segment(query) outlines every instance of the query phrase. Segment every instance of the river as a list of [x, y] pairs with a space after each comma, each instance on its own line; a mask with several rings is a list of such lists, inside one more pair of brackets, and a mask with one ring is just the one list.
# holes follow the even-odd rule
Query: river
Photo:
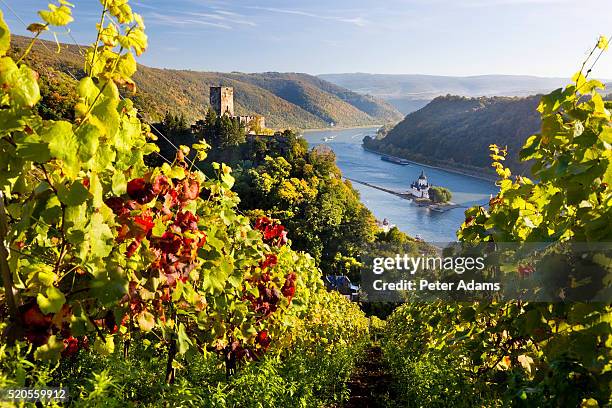
[[[423, 169], [431, 184], [448, 188], [453, 193], [452, 201], [465, 207], [486, 204], [491, 194], [495, 194], [496, 188], [493, 182], [416, 164], [402, 166], [380, 160], [380, 155], [366, 151], [362, 148], [361, 141], [367, 135], [374, 136], [378, 128], [358, 128], [354, 129], [315, 131], [306, 132], [304, 136], [311, 146], [328, 145], [337, 156], [337, 163], [344, 177], [365, 182], [392, 190], [401, 191], [408, 190], [411, 183], [418, 178]], [[441, 213], [432, 211], [425, 207], [418, 207], [410, 201], [376, 189], [353, 182], [354, 188], [359, 191], [362, 201], [373, 213], [377, 219], [381, 220], [385, 218], [404, 232], [412, 236], [418, 235], [429, 242], [447, 242], [456, 240], [456, 232], [463, 221], [465, 208], [457, 208]], [[324, 142], [325, 137], [334, 139]]]

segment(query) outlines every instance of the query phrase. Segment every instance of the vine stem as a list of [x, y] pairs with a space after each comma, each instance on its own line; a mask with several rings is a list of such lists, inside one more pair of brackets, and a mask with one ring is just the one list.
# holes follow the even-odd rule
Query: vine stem
[[17, 303], [14, 292], [14, 288], [12, 276], [8, 262], [9, 253], [5, 245], [5, 241], [8, 234], [8, 225], [5, 208], [3, 194], [0, 190], [0, 271], [5, 291], [6, 302], [9, 310], [9, 316], [13, 322], [17, 322], [20, 318], [18, 310]]
[[94, 43], [94, 47], [93, 54], [90, 68], [90, 72], [88, 74], [91, 78], [93, 71], [93, 67], [95, 63], [96, 58], [98, 49], [98, 47], [101, 37], [101, 33], [104, 27], [103, 27], [107, 9], [108, 0], [105, 0], [103, 6], [103, 10], [101, 16], [95, 44]]
[[16, 62], [16, 64], [19, 64], [31, 51], [35, 43], [38, 39], [41, 34], [49, 25], [48, 23], [44, 25], [44, 29], [41, 30], [37, 32], [30, 42], [23, 55]]

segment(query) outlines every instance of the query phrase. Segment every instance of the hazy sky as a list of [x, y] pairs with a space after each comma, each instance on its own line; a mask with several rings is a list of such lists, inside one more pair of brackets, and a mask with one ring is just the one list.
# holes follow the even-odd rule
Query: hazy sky
[[[140, 62], [151, 66], [200, 70], [257, 72], [264, 71], [294, 71], [314, 74], [348, 72], [396, 73], [447, 75], [518, 74], [567, 77], [576, 71], [587, 51], [601, 34], [612, 35], [612, 0], [271, 0], [140, 0], [131, 2], [135, 10], [144, 15], [151, 46]], [[76, 22], [70, 26], [78, 42], [89, 44], [94, 40], [94, 29], [101, 7], [98, 0], [73, 0]], [[47, 0], [2, 0], [9, 4], [27, 23], [36, 20], [35, 10], [46, 7]], [[595, 72], [597, 77], [612, 78], [612, 48], [601, 60]], [[23, 27], [0, 0], [0, 6], [14, 32], [24, 34]], [[65, 32], [59, 31], [61, 41], [71, 41]]]

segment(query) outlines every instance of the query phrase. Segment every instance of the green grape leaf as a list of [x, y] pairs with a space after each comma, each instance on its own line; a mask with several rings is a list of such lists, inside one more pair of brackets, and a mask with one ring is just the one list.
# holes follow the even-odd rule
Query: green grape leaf
[[118, 40], [122, 47], [129, 49], [133, 49], [137, 56], [140, 56], [146, 49], [148, 45], [148, 40], [147, 36], [141, 28], [135, 28], [129, 32], [126, 36], [119, 36]]
[[16, 152], [19, 157], [25, 160], [31, 161], [39, 163], [45, 163], [51, 159], [51, 154], [47, 143], [41, 143], [36, 136], [27, 136], [24, 140], [17, 143], [17, 148]]
[[41, 310], [44, 314], [57, 313], [62, 307], [66, 303], [66, 299], [63, 293], [58, 289], [54, 287], [48, 287], [46, 291], [46, 296], [41, 293], [38, 293], [37, 298], [37, 303]]
[[41, 97], [36, 73], [26, 65], [21, 65], [19, 68], [12, 59], [8, 57], [2, 57], [0, 60], [0, 88], [9, 95], [9, 96], [18, 107], [26, 107], [30, 108], [37, 104]]
[[56, 187], [58, 192], [58, 197], [61, 202], [67, 206], [78, 206], [87, 201], [91, 196], [88, 190], [83, 185], [82, 181], [77, 180], [69, 187], [71, 188], [67, 188], [62, 184], [60, 184]]
[[60, 27], [67, 25], [74, 20], [71, 14], [71, 10], [68, 4], [61, 4], [59, 7], [53, 4], [48, 5], [49, 10], [42, 10], [38, 12], [39, 16], [47, 23], [51, 25]]
[[117, 66], [116, 72], [120, 74], [126, 80], [132, 77], [136, 73], [137, 69], [137, 65], [136, 61], [131, 53], [123, 54], [119, 59]]
[[604, 142], [610, 144], [612, 144], [612, 127], [605, 126], [602, 131], [599, 135], [599, 138]]
[[95, 84], [91, 77], [87, 76], [80, 80], [77, 90], [80, 97], [84, 98], [88, 106], [92, 104], [99, 92], [99, 88]]
[[119, 171], [116, 171], [112, 178], [112, 191], [116, 196], [120, 196], [126, 193], [127, 189], [127, 181], [124, 173]]
[[[117, 133], [119, 126], [119, 114], [117, 111], [118, 99], [107, 97], [101, 97], [92, 110], [89, 119], [90, 123], [98, 128], [101, 134], [109, 138], [113, 137]], [[110, 89], [110, 85], [106, 87]]]
[[78, 158], [83, 163], [87, 163], [95, 156], [99, 146], [99, 142], [101, 134], [98, 128], [88, 123], [79, 128], [75, 136], [78, 143]]
[[78, 142], [72, 130], [72, 126], [69, 122], [61, 121], [49, 122], [42, 128], [38, 130], [42, 140], [46, 141], [49, 145], [49, 149], [53, 157], [57, 158], [64, 163], [63, 170], [70, 178], [76, 178], [80, 169], [80, 163], [78, 159]]
[[116, 158], [116, 153], [112, 146], [110, 146], [107, 144], [103, 144], [98, 147], [97, 153], [93, 159], [93, 162], [91, 168], [94, 171], [101, 173], [107, 170], [113, 170], [113, 163]]
[[101, 208], [104, 204], [103, 198], [104, 194], [104, 190], [99, 177], [97, 173], [92, 173], [90, 179], [90, 186], [89, 190], [93, 198], [92, 204], [94, 208]]
[[88, 233], [88, 238], [90, 245], [90, 252], [93, 257], [102, 259], [109, 255], [113, 248], [114, 236], [108, 224], [106, 224], [102, 213], [97, 212], [92, 215]]
[[93, 273], [94, 278], [91, 284], [92, 290], [92, 295], [100, 302], [104, 305], [110, 306], [115, 305], [118, 300], [128, 293], [128, 285], [129, 283], [126, 275], [114, 261], [105, 261], [104, 268], [97, 270]]
[[186, 353], [191, 346], [193, 346], [193, 343], [187, 334], [183, 323], [179, 323], [178, 328], [177, 339], [178, 337], [178, 352], [182, 355]]
[[220, 293], [224, 290], [228, 277], [233, 270], [233, 266], [228, 262], [222, 262], [221, 265], [208, 269], [203, 272], [203, 289], [211, 293]]
[[35, 360], [56, 361], [61, 357], [61, 353], [64, 349], [64, 345], [63, 341], [57, 339], [56, 335], [51, 335], [46, 344], [36, 349], [34, 356]]
[[103, 339], [97, 336], [94, 343], [93, 350], [101, 356], [105, 357], [110, 355], [114, 352], [115, 348], [114, 337], [112, 336], [107, 336]]
[[11, 38], [10, 35], [10, 31], [4, 20], [3, 13], [0, 9], [0, 56], [4, 56], [10, 48], [10, 42]]

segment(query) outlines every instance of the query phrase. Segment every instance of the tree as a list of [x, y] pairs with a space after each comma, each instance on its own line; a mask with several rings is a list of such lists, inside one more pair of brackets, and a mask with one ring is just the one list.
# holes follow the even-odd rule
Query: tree
[[435, 203], [446, 203], [452, 200], [452, 193], [447, 188], [436, 186], [432, 186], [429, 190], [430, 199]]

